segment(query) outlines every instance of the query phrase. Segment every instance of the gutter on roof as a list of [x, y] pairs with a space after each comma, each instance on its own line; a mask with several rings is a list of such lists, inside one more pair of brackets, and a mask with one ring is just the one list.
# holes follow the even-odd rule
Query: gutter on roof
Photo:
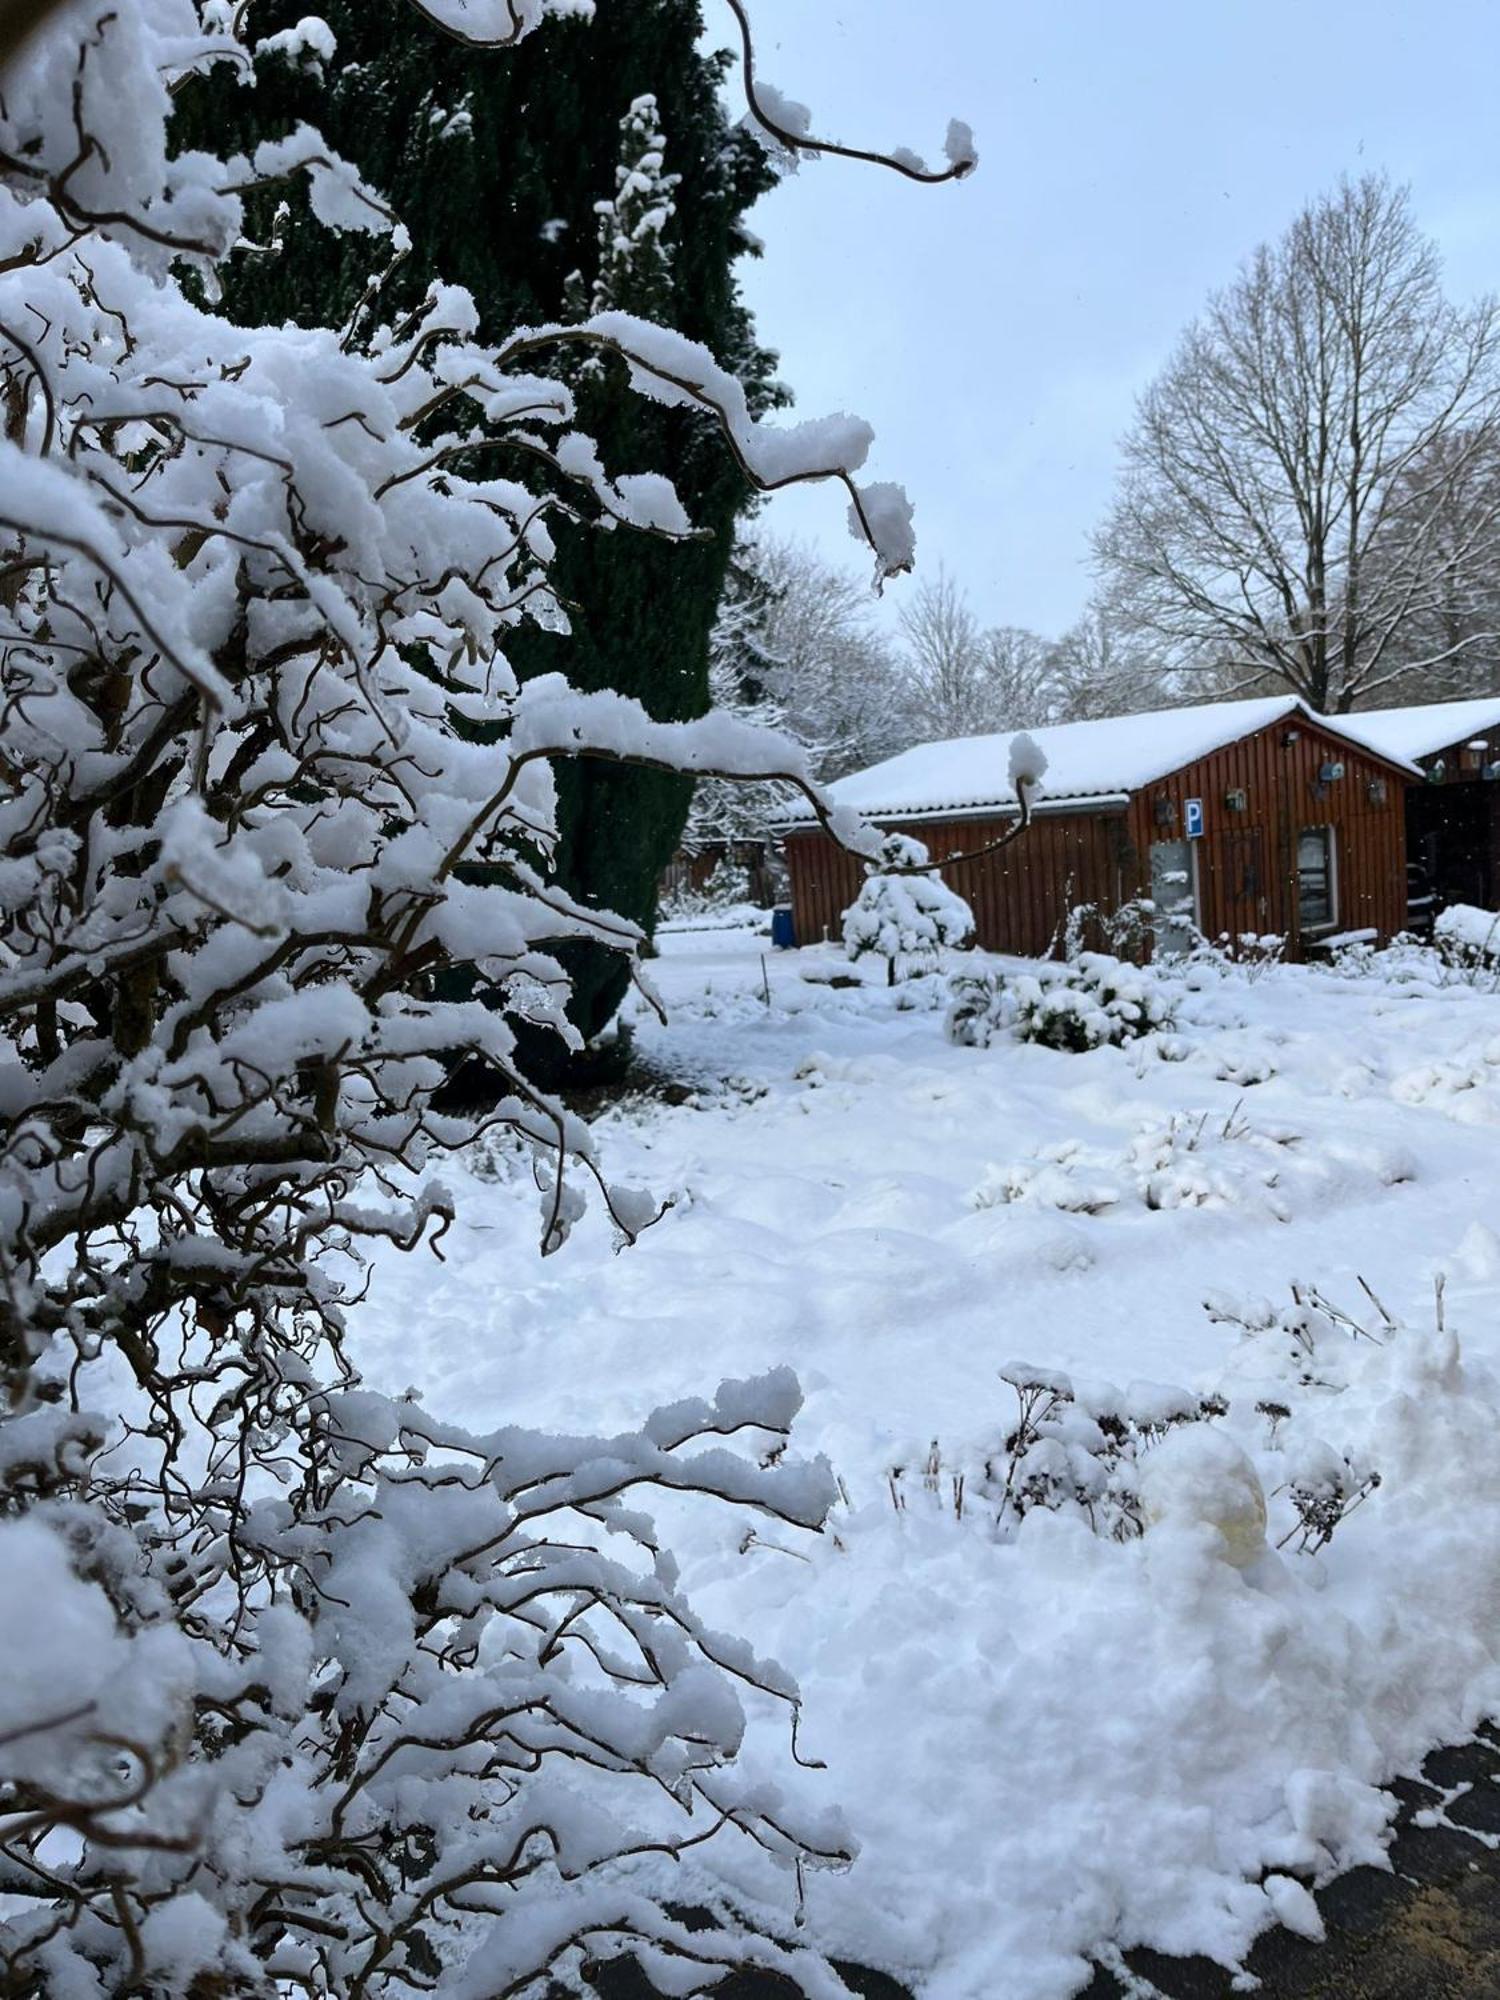
[[[1019, 805], [1013, 801], [911, 808], [853, 807], [861, 819], [870, 823], [899, 825], [962, 822], [999, 818], [1012, 820], [1019, 816]], [[1129, 793], [1119, 792], [1042, 797], [1033, 803], [1032, 820], [1048, 816], [1118, 812], [1127, 810], [1132, 800]], [[780, 836], [822, 830], [818, 819], [811, 817], [774, 822], [773, 831]]]

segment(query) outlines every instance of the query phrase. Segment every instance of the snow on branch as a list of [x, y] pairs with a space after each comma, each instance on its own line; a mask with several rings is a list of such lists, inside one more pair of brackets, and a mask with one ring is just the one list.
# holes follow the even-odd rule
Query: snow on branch
[[729, 448], [747, 479], [761, 491], [775, 491], [794, 484], [835, 479], [850, 495], [850, 531], [875, 551], [878, 581], [910, 569], [916, 556], [911, 506], [900, 486], [882, 483], [860, 486], [852, 475], [863, 466], [874, 434], [864, 420], [840, 414], [782, 427], [754, 420], [749, 413], [743, 384], [715, 361], [705, 346], [674, 331], [617, 311], [596, 314], [580, 325], [556, 325], [524, 330], [507, 342], [501, 354], [507, 359], [552, 346], [576, 344], [612, 352], [626, 363], [632, 386], [642, 395], [668, 406], [699, 408], [714, 417]]
[[[454, 1148], [489, 1135], [532, 1165], [545, 1252], [562, 1246], [590, 1196], [627, 1243], [659, 1213], [643, 1190], [611, 1185], [588, 1127], [533, 1083], [518, 1050], [523, 1031], [569, 1040], [567, 947], [590, 939], [635, 960], [640, 933], [555, 886], [556, 762], [587, 755], [795, 786], [836, 836], [873, 856], [879, 837], [817, 791], [803, 751], [730, 716], [664, 726], [618, 695], [517, 678], [507, 649], [526, 620], [567, 625], [551, 576], [556, 519], [685, 539], [696, 532], [666, 478], [608, 472], [542, 349], [586, 339], [626, 362], [623, 394], [706, 411], [756, 485], [835, 480], [886, 575], [911, 562], [910, 510], [896, 490], [856, 484], [870, 434], [848, 417], [779, 430], [751, 422], [740, 385], [691, 343], [619, 313], [486, 343], [470, 296], [442, 282], [386, 325], [374, 286], [346, 328], [235, 325], [212, 305], [252, 187], [296, 171], [333, 227], [401, 230], [379, 196], [308, 127], [235, 161], [172, 147], [173, 90], [210, 63], [249, 64], [242, 7], [192, 0], [72, 0], [10, 60], [0, 95], [0, 1390], [0, 1987], [18, 1992], [291, 1993], [383, 2000], [408, 1992], [579, 1991], [585, 1960], [630, 1950], [681, 1984], [738, 1962], [775, 1968], [814, 1996], [841, 1990], [826, 1965], [733, 1928], [689, 1935], [625, 1864], [740, 1835], [795, 1871], [848, 1858], [846, 1835], [739, 1773], [746, 1691], [796, 1720], [787, 1676], [696, 1618], [640, 1504], [652, 1486], [819, 1531], [834, 1487], [788, 1451], [797, 1395], [786, 1377], [732, 1385], [608, 1439], [462, 1430], [358, 1380], [356, 1321], [374, 1250], [442, 1246], [456, 1211], [442, 1168]], [[424, 9], [460, 38], [514, 41], [571, 0], [434, 0]], [[494, 1086], [488, 1113], [445, 1109], [460, 1064]]]
[[883, 152], [843, 145], [812, 135], [812, 115], [807, 107], [785, 96], [756, 75], [754, 46], [750, 19], [743, 0], [726, 0], [740, 30], [747, 104], [752, 121], [790, 156], [826, 154], [890, 168], [913, 181], [934, 185], [965, 178], [977, 167], [978, 157], [970, 126], [958, 119], [950, 120], [943, 147], [946, 166], [931, 168], [920, 155], [905, 147]]
[[549, 17], [592, 19], [595, 0], [408, 0], [430, 23], [453, 39], [469, 46], [503, 49], [516, 45]]

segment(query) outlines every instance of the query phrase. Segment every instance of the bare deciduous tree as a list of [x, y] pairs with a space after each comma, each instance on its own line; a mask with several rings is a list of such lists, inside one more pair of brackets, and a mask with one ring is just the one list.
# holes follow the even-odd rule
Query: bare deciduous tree
[[1038, 725], [1054, 718], [1056, 711], [1046, 642], [1030, 631], [1014, 626], [983, 628], [960, 584], [942, 568], [933, 579], [922, 583], [900, 617], [917, 739], [938, 740]]
[[809, 745], [818, 777], [827, 783], [906, 748], [914, 736], [910, 691], [894, 646], [875, 621], [870, 593], [861, 583], [798, 542], [760, 538], [746, 551], [746, 560], [764, 588], [764, 618], [759, 640], [768, 663], [767, 682], [788, 732]]
[[[1382, 702], [1431, 700], [1492, 693], [1500, 686], [1500, 540], [1495, 533], [1500, 514], [1500, 434], [1492, 433], [1475, 444], [1467, 437], [1441, 439], [1407, 476], [1415, 489], [1431, 482], [1435, 490], [1428, 526], [1427, 552], [1433, 583], [1423, 591], [1393, 642], [1391, 664], [1397, 671], [1382, 678], [1376, 690]], [[1387, 562], [1398, 572], [1409, 560], [1398, 514], [1389, 545], [1376, 546], [1373, 563]]]
[[1261, 247], [1186, 334], [1170, 363], [1143, 397], [1126, 443], [1122, 490], [1096, 545], [1100, 563], [1136, 631], [1159, 645], [1164, 668], [1217, 672], [1243, 687], [1269, 676], [1322, 710], [1343, 712], [1475, 644], [1467, 631], [1450, 643], [1435, 629], [1430, 659], [1414, 654], [1409, 643], [1464, 578], [1496, 564], [1500, 519], [1493, 505], [1461, 510], [1462, 532], [1453, 533], [1454, 501], [1493, 454], [1500, 422], [1500, 315], [1489, 297], [1462, 311], [1444, 297], [1437, 251], [1416, 225], [1406, 190], [1369, 175], [1308, 206], [1278, 242]]
[[1121, 621], [1105, 606], [1096, 602], [1050, 646], [1047, 668], [1052, 692], [1061, 720], [1089, 720], [1170, 705], [1185, 698], [1178, 678], [1161, 672], [1155, 650], [1122, 629]]

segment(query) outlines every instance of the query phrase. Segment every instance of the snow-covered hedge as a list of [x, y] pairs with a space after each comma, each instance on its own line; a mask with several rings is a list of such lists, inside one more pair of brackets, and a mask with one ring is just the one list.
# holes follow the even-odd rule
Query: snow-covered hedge
[[1103, 954], [1082, 953], [1066, 968], [1040, 968], [1034, 973], [967, 973], [954, 976], [947, 1031], [951, 1039], [965, 1046], [986, 1047], [1001, 1033], [1063, 1051], [1081, 1052], [1169, 1029], [1175, 1019], [1175, 1002], [1155, 972]]

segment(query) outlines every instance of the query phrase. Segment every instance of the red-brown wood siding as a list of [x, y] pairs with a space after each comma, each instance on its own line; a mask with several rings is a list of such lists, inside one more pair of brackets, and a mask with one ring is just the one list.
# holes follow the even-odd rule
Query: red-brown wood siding
[[[968, 901], [975, 914], [977, 941], [983, 948], [1039, 957], [1052, 949], [1070, 908], [1090, 902], [1109, 910], [1149, 890], [1149, 848], [1154, 839], [1183, 837], [1187, 800], [1202, 800], [1205, 833], [1196, 841], [1200, 925], [1208, 936], [1275, 933], [1286, 937], [1293, 957], [1317, 940], [1299, 937], [1295, 843], [1302, 828], [1333, 827], [1338, 886], [1335, 931], [1373, 930], [1383, 942], [1403, 927], [1406, 914], [1406, 852], [1402, 777], [1393, 767], [1295, 716], [1223, 748], [1134, 795], [1125, 810], [1041, 814], [1018, 843], [987, 857], [942, 868], [945, 880]], [[864, 866], [819, 830], [793, 833], [786, 839], [797, 939], [802, 944], [840, 937], [842, 914], [859, 891]], [[1005, 830], [1003, 819], [920, 822], [881, 820], [883, 826], [903, 826], [925, 842], [935, 861], [982, 846]], [[1343, 763], [1344, 777], [1323, 783], [1318, 772], [1327, 763]], [[1226, 806], [1227, 793], [1244, 791], [1244, 811]], [[1170, 802], [1170, 823], [1157, 822], [1158, 801]]]
[[[1039, 816], [1019, 842], [992, 854], [941, 868], [944, 879], [968, 902], [975, 916], [976, 941], [984, 948], [1035, 957], [1049, 953], [1071, 907], [1093, 901], [1113, 909], [1121, 899], [1123, 816], [1117, 813]], [[856, 896], [864, 877], [863, 864], [821, 831], [791, 834], [785, 842], [798, 944], [840, 938], [843, 913]], [[974, 819], [955, 822], [927, 822], [909, 827], [939, 863], [946, 854], [969, 852], [1000, 836], [1012, 822]]]

